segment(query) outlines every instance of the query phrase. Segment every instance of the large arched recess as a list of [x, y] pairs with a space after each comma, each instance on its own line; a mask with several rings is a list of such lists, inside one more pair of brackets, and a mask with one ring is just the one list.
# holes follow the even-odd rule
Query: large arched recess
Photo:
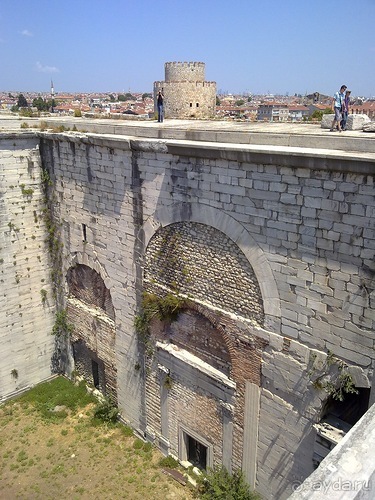
[[69, 291], [67, 303], [68, 322], [72, 324], [74, 328], [70, 338], [75, 365], [75, 370], [90, 383], [114, 401], [117, 401], [117, 374], [115, 350], [115, 315], [110, 292], [105, 283], [102, 274], [89, 265], [87, 261], [81, 264], [76, 261], [80, 259], [76, 259], [75, 265], [69, 268], [66, 278]]
[[[148, 243], [157, 230], [174, 223], [186, 221], [199, 223], [211, 226], [222, 232], [237, 244], [248, 260], [254, 271], [258, 281], [262, 295], [265, 315], [265, 327], [279, 334], [280, 316], [280, 302], [277, 284], [270, 266], [262, 250], [255, 240], [242, 224], [223, 211], [207, 205], [196, 203], [181, 203], [165, 207], [158, 208], [152, 216], [148, 218], [141, 229], [141, 233], [139, 236], [143, 243], [143, 248], [147, 248]], [[142, 259], [144, 256], [138, 256]]]

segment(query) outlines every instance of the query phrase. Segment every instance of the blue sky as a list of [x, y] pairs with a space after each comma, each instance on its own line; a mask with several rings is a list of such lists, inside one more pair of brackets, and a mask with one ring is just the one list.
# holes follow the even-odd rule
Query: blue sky
[[151, 92], [154, 80], [164, 80], [164, 63], [171, 61], [203, 61], [206, 65], [206, 81], [216, 81], [218, 89], [234, 93], [243, 92], [285, 94], [320, 92], [331, 95], [344, 83], [351, 89], [354, 96], [375, 96], [375, 0], [340, 1], [328, 0], [158, 0], [0, 0], [0, 91], [48, 91], [52, 78], [56, 92], [117, 92], [128, 91]]

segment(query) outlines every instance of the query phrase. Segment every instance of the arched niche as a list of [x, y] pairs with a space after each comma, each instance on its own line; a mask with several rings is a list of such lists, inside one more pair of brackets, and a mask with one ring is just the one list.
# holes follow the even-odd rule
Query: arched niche
[[110, 292], [105, 285], [104, 280], [98, 272], [84, 264], [78, 264], [68, 270], [66, 278], [69, 290], [67, 304], [68, 322], [74, 326], [70, 338], [76, 371], [89, 383], [94, 386], [104, 394], [110, 396], [115, 402], [117, 398], [117, 375], [115, 351], [115, 315]]
[[[159, 208], [146, 220], [138, 235], [138, 239], [143, 243], [141, 248], [146, 248], [154, 234], [161, 228], [174, 223], [186, 221], [200, 223], [215, 228], [223, 233], [235, 243], [242, 251], [255, 273], [261, 292], [265, 317], [264, 326], [279, 334], [280, 324], [280, 301], [277, 284], [270, 265], [263, 251], [252, 236], [241, 223], [225, 212], [209, 206], [198, 203], [181, 203]], [[143, 261], [144, 255], [138, 255], [138, 260]]]
[[251, 320], [260, 326], [264, 324], [263, 300], [257, 278], [251, 265], [242, 251], [233, 241], [222, 232], [211, 226], [189, 221], [184, 221], [160, 228], [149, 241], [145, 254], [144, 263], [144, 285], [147, 290], [148, 284], [167, 290], [177, 290], [185, 296], [192, 297], [193, 301], [208, 304], [214, 308]]

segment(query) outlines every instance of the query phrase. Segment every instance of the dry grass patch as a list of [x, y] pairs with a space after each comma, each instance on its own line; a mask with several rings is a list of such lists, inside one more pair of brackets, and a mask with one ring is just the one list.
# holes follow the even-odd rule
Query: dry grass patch
[[162, 456], [155, 448], [134, 436], [130, 428], [120, 424], [105, 424], [93, 418], [96, 401], [82, 386], [75, 386], [67, 379], [60, 377], [48, 383], [39, 385], [24, 395], [0, 407], [0, 498], [9, 499], [91, 499], [167, 499], [189, 500], [193, 498], [193, 492], [164, 474], [159, 463]]

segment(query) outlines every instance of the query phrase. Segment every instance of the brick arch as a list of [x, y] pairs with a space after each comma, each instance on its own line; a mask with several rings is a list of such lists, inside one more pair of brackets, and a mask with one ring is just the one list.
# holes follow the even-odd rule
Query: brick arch
[[[161, 228], [174, 223], [183, 222], [195, 222], [211, 226], [222, 232], [234, 242], [241, 250], [246, 257], [253, 269], [259, 284], [262, 296], [265, 316], [265, 326], [271, 326], [275, 332], [277, 322], [281, 315], [280, 301], [277, 284], [270, 265], [265, 257], [264, 253], [255, 240], [242, 224], [226, 213], [213, 207], [197, 203], [181, 203], [157, 209], [153, 215], [146, 220], [140, 231], [139, 238], [144, 244], [143, 248], [147, 248], [148, 243], [155, 233]], [[143, 254], [138, 257], [143, 260]]]
[[226, 330], [224, 325], [220, 322], [220, 318], [215, 314], [200, 304], [190, 301], [189, 301], [185, 308], [194, 311], [203, 316], [207, 319], [220, 334], [225, 344], [230, 360], [231, 370], [235, 364], [235, 359], [236, 347], [235, 342], [233, 336], [229, 335]]
[[150, 240], [145, 253], [143, 279], [144, 287], [148, 288], [152, 283], [161, 290], [165, 289], [169, 290], [178, 289], [181, 295], [194, 297], [195, 302], [207, 304], [216, 310], [221, 309], [227, 312], [252, 321], [260, 326], [264, 326], [264, 308], [260, 288], [253, 270], [246, 257], [236, 244], [222, 232], [211, 226], [188, 221], [175, 223], [162, 228]]
[[99, 273], [88, 266], [84, 264], [79, 264], [70, 268], [67, 273], [67, 281], [69, 288], [69, 294], [75, 298], [88, 305], [93, 306], [102, 310], [113, 320], [115, 319], [115, 315], [110, 292]]
[[[199, 304], [192, 301], [187, 301], [180, 312], [179, 317], [166, 328], [163, 322], [154, 322], [152, 329], [152, 334], [155, 340], [171, 343], [193, 354], [228, 376], [232, 374], [235, 350], [235, 344], [233, 338], [227, 334], [225, 328], [211, 311]], [[191, 332], [191, 325], [194, 325], [194, 330], [200, 327], [204, 329], [204, 334], [199, 333], [195, 336]], [[212, 326], [213, 332], [207, 333], [207, 326], [199, 319], [201, 318]], [[197, 323], [188, 318], [191, 313], [197, 318]], [[210, 338], [206, 346], [205, 342], [205, 337]], [[186, 318], [183, 319], [181, 325], [181, 318], [185, 314]]]
[[113, 288], [113, 284], [105, 269], [98, 260], [91, 257], [85, 253], [75, 252], [71, 257], [69, 264], [69, 269], [73, 268], [78, 265], [84, 265], [90, 268], [97, 273], [99, 274], [104, 284], [107, 289], [110, 290]]
[[117, 375], [115, 345], [116, 341], [115, 314], [110, 292], [101, 276], [97, 271], [86, 264], [87, 259], [85, 264], [77, 264], [69, 268], [66, 278], [69, 289], [69, 294], [67, 298], [67, 306], [68, 322], [72, 324], [74, 328], [70, 336], [70, 341], [72, 349], [75, 369], [88, 382], [93, 385], [104, 394], [117, 401]]
[[[245, 380], [249, 380], [260, 387], [261, 365], [261, 352], [267, 343], [258, 338], [257, 340], [248, 338], [240, 340], [233, 332], [230, 323], [224, 322], [220, 314], [217, 314], [200, 304], [188, 300], [186, 308], [195, 311], [205, 317], [221, 335], [229, 354], [231, 366], [231, 378], [237, 382], [242, 382]], [[236, 326], [233, 330], [236, 331]]]

